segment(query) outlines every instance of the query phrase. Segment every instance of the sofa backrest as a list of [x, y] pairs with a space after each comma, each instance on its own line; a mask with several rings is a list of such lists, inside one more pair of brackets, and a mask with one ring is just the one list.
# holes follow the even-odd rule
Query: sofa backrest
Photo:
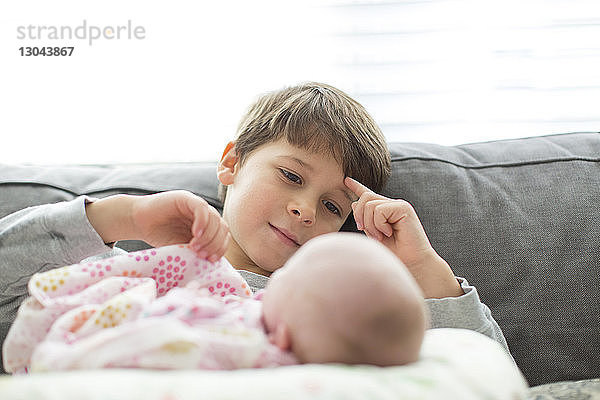
[[600, 301], [598, 295], [600, 287], [600, 133], [577, 133], [523, 139], [471, 144], [449, 147], [427, 144], [390, 144], [394, 173], [383, 194], [409, 201], [414, 206], [435, 249], [450, 264], [456, 275], [464, 277], [477, 287], [482, 301], [489, 306], [504, 333], [513, 356], [531, 385], [555, 381], [598, 377], [600, 365]]
[[[435, 249], [451, 266], [456, 274], [466, 278], [479, 289], [480, 296], [502, 328], [514, 358], [531, 385], [564, 380], [597, 377], [600, 363], [600, 303], [598, 296], [600, 283], [600, 133], [574, 133], [569, 134], [452, 146], [417, 143], [390, 143], [393, 173], [383, 194], [396, 198], [403, 198], [413, 204]], [[71, 199], [81, 194], [102, 197], [116, 193], [144, 194], [173, 189], [186, 189], [204, 197], [219, 209], [215, 163], [166, 164], [111, 166], [20, 166], [0, 165], [0, 217], [27, 206]], [[145, 246], [138, 242], [120, 242], [119, 246], [131, 251]]]

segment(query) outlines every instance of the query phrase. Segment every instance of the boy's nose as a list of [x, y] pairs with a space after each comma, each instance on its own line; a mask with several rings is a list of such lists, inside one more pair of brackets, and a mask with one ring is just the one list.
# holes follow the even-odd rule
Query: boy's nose
[[315, 217], [313, 212], [307, 207], [289, 206], [288, 210], [296, 219], [304, 224], [304, 225], [309, 226], [313, 224]]

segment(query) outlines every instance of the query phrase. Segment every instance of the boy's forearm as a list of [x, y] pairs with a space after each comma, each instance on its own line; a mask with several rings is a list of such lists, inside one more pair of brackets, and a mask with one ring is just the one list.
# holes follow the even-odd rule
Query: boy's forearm
[[435, 298], [458, 297], [465, 294], [447, 262], [435, 253], [426, 261], [417, 266], [410, 266], [409, 269], [422, 291], [425, 298]]
[[133, 202], [135, 201], [135, 196], [123, 195], [116, 195], [107, 197], [86, 205], [86, 213], [90, 223], [105, 243], [112, 243], [120, 240], [135, 239], [134, 227], [131, 219]]

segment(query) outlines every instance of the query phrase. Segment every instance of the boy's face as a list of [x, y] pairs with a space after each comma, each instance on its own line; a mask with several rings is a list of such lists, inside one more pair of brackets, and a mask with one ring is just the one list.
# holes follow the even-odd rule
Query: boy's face
[[263, 145], [251, 153], [241, 166], [233, 148], [221, 161], [218, 168], [218, 177], [223, 184], [228, 186], [223, 215], [228, 224], [232, 239], [225, 256], [236, 267], [267, 275], [281, 267], [300, 246], [310, 239], [322, 234], [338, 231], [351, 211], [351, 203], [357, 198], [344, 184], [344, 174], [340, 165], [329, 155], [312, 152], [293, 146], [284, 139]]

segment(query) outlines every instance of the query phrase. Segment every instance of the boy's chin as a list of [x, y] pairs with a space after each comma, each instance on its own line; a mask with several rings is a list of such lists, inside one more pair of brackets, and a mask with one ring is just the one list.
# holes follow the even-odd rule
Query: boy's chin
[[257, 257], [253, 258], [255, 265], [269, 275], [274, 272], [283, 267], [287, 261], [291, 257], [291, 253], [289, 256], [271, 257], [265, 257], [266, 253], [267, 253], [266, 249], [259, 249]]

